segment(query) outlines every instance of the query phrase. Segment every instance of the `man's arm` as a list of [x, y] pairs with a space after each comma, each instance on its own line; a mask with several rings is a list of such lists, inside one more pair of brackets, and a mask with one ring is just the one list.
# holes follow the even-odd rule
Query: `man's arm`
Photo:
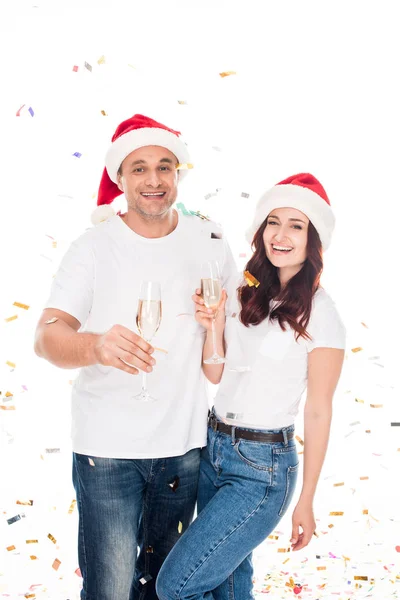
[[[46, 308], [43, 312], [36, 329], [34, 349], [38, 356], [61, 368], [72, 369], [98, 364], [106, 366], [111, 366], [132, 374], [137, 374], [139, 369], [151, 373], [155, 360], [150, 354], [155, 350], [138, 335], [121, 325], [114, 325], [110, 330], [103, 334], [98, 334], [86, 332], [78, 333], [81, 324], [75, 317], [61, 310]], [[58, 319], [51, 323], [45, 323], [53, 318]]]

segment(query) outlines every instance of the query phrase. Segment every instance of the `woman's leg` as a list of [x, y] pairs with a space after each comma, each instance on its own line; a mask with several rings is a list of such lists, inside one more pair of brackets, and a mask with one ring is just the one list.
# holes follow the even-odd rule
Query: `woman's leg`
[[[241, 600], [249, 600], [253, 597], [251, 575], [247, 563], [237, 573], [232, 574], [251, 553], [271, 532], [277, 525], [294, 490], [298, 462], [295, 445], [290, 441], [286, 447], [282, 444], [261, 444], [254, 442], [237, 442], [233, 445], [230, 437], [209, 429], [208, 456], [212, 471], [208, 470], [209, 480], [218, 491], [200, 513], [189, 529], [174, 548], [163, 565], [157, 583], [157, 590], [160, 600], [212, 600], [214, 590], [220, 600], [230, 600], [235, 597]], [[227, 584], [218, 589], [227, 580]]]

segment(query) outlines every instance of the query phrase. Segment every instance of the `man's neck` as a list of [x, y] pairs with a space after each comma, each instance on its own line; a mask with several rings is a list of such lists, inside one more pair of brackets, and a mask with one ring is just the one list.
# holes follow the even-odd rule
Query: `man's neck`
[[143, 237], [150, 238], [158, 238], [167, 236], [173, 231], [174, 231], [178, 223], [178, 215], [177, 211], [171, 208], [166, 214], [156, 219], [147, 219], [135, 211], [129, 210], [121, 217], [123, 220], [134, 232]]

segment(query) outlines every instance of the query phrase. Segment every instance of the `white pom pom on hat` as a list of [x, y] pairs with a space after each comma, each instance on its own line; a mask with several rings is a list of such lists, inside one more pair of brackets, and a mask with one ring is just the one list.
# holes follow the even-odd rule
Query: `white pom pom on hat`
[[280, 182], [266, 192], [260, 199], [257, 204], [252, 224], [246, 232], [246, 239], [251, 245], [255, 234], [272, 210], [279, 208], [294, 208], [304, 213], [315, 227], [320, 237], [323, 251], [329, 247], [335, 224], [335, 219], [328, 196], [320, 182], [310, 173], [301, 173], [292, 176]]

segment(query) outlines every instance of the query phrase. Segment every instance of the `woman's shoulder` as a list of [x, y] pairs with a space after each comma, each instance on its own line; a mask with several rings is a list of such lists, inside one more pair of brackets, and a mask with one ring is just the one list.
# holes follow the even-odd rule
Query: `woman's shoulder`
[[332, 308], [336, 308], [335, 302], [329, 293], [323, 288], [319, 287], [315, 293], [313, 299], [313, 310], [320, 310]]

